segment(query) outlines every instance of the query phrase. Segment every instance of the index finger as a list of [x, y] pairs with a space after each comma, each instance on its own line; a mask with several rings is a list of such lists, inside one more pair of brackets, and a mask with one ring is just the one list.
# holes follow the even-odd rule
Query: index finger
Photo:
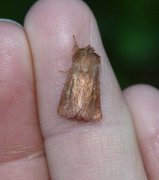
[[[142, 162], [134, 134], [130, 115], [124, 101], [119, 87], [102, 45], [95, 19], [87, 6], [82, 1], [72, 0], [48, 0], [46, 1], [38, 1], [33, 7], [28, 14], [25, 21], [25, 27], [29, 40], [33, 55], [35, 70], [39, 116], [42, 130], [45, 141], [46, 154], [52, 179], [90, 179], [128, 179], [147, 179], [144, 172]], [[103, 118], [101, 122], [92, 124], [82, 124], [78, 122], [67, 121], [58, 116], [57, 111], [57, 107], [65, 80], [65, 76], [58, 70], [68, 69], [71, 64], [73, 42], [72, 37], [74, 34], [81, 47], [90, 44], [95, 48], [97, 52], [101, 57], [101, 69], [100, 73], [101, 89], [101, 102], [103, 114]]]

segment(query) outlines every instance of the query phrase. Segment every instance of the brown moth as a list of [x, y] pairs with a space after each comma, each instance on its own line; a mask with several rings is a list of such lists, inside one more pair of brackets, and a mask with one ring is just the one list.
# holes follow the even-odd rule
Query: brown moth
[[98, 121], [102, 119], [102, 116], [100, 100], [100, 90], [99, 73], [100, 57], [90, 45], [87, 46], [83, 48], [79, 48], [74, 37], [75, 45], [74, 44], [75, 53], [73, 54], [72, 61], [72, 65], [70, 69], [69, 70], [68, 74], [62, 93], [58, 108], [58, 113], [59, 115], [68, 119], [87, 121]]

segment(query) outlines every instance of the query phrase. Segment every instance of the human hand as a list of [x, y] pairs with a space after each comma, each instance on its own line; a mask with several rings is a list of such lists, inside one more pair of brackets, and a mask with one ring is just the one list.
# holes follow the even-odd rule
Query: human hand
[[[46, 180], [50, 179], [57, 180], [145, 180], [147, 179], [154, 180], [159, 180], [159, 138], [158, 134], [159, 130], [157, 121], [159, 118], [159, 94], [157, 89], [144, 85], [140, 85], [129, 88], [123, 92], [121, 92], [103, 47], [95, 20], [92, 14], [88, 8], [82, 1], [76, 0], [48, 0], [44, 1], [40, 0], [31, 8], [26, 17], [24, 28], [23, 28], [12, 22], [0, 21], [0, 81], [1, 85], [0, 94], [0, 160], [1, 164], [0, 169], [0, 180]], [[73, 41], [72, 36], [75, 35], [76, 39], [80, 46], [91, 44], [101, 57], [101, 70], [100, 74], [101, 88], [101, 101], [103, 116], [102, 122], [92, 123], [83, 123], [66, 120], [59, 117], [57, 113], [57, 107], [65, 80], [65, 74], [58, 72], [69, 68], [71, 64]], [[130, 116], [129, 108], [132, 111]]]

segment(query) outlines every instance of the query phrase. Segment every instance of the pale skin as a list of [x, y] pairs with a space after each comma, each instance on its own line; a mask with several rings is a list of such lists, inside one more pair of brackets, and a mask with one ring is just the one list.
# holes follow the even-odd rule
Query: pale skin
[[[5, 20], [0, 20], [0, 130], [0, 179], [3, 180], [147, 180], [159, 180], [159, 93], [157, 89], [147, 85], [138, 85], [130, 87], [123, 92], [121, 92], [106, 54], [101, 41], [95, 19], [87, 6], [81, 0], [39, 0], [29, 11], [25, 19], [24, 28], [13, 22]], [[68, 70], [71, 64], [72, 48], [74, 42], [72, 36], [75, 35], [77, 41], [80, 46], [92, 45], [101, 57], [101, 68], [100, 72], [101, 90], [101, 102], [103, 114], [103, 118], [101, 122], [97, 123], [85, 123], [73, 122], [59, 117], [57, 113], [57, 107], [66, 77], [66, 73], [61, 73], [60, 70]]]

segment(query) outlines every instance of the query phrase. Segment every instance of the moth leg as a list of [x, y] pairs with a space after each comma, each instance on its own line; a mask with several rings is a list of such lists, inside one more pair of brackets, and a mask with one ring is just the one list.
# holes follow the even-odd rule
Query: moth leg
[[75, 36], [73, 35], [74, 44], [73, 49], [74, 54], [79, 48], [78, 44], [77, 43]]

